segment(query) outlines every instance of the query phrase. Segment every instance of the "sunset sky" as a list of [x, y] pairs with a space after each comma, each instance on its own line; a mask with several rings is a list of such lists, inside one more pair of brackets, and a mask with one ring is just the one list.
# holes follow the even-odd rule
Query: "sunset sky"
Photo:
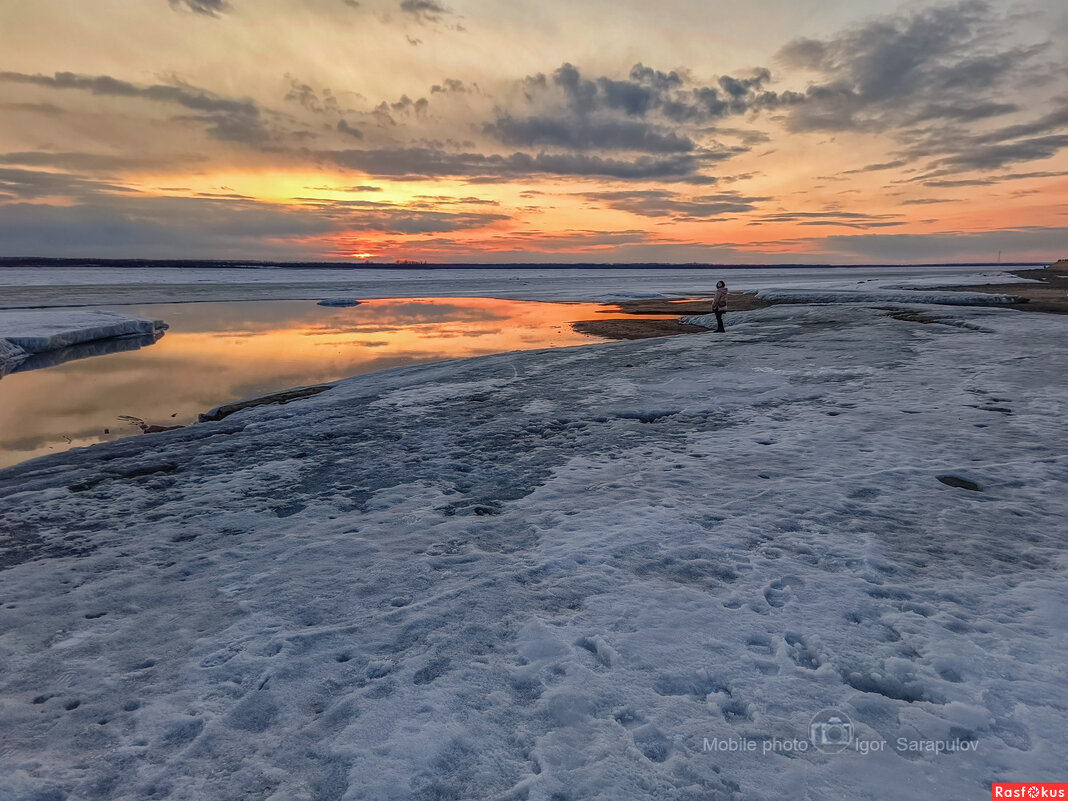
[[38, 0], [0, 5], [0, 256], [49, 256], [459, 262], [902, 262], [1045, 260], [1068, 256], [1068, 2], [1057, 0], [889, 4], [867, 0], [724, 2], [720, 0], [605, 0], [518, 2], [467, 0]]

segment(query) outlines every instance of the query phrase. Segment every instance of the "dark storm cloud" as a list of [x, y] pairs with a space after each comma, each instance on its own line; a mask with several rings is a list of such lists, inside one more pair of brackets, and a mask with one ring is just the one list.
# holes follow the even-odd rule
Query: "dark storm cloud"
[[359, 139], [363, 139], [363, 135], [361, 131], [349, 125], [345, 119], [342, 119], [337, 122], [336, 130], [340, 133]]
[[203, 123], [212, 137], [227, 141], [258, 142], [268, 138], [268, 133], [262, 122], [258, 106], [250, 100], [233, 100], [189, 85], [138, 85], [108, 76], [89, 76], [66, 72], [58, 72], [51, 76], [40, 74], [33, 75], [14, 72], [0, 72], [0, 81], [35, 85], [53, 89], [86, 91], [94, 95], [143, 99], [159, 103], [174, 104], [199, 113], [176, 118], [180, 120]]
[[1017, 105], [983, 97], [1015, 79], [1038, 78], [1034, 61], [1046, 46], [1010, 47], [991, 52], [993, 26], [1001, 22], [988, 3], [981, 0], [966, 1], [873, 20], [824, 40], [798, 39], [784, 46], [777, 56], [788, 67], [815, 72], [824, 79], [808, 87], [804, 100], [789, 113], [788, 124], [792, 130], [855, 130], [929, 119], [972, 120], [1014, 111]]
[[420, 21], [433, 22], [437, 22], [443, 17], [451, 13], [447, 8], [434, 0], [402, 0], [399, 7], [401, 11], [412, 16]]
[[912, 125], [933, 120], [946, 120], [956, 122], [975, 122], [985, 119], [1017, 112], [1021, 108], [1016, 104], [989, 101], [971, 104], [967, 102], [962, 102], [956, 105], [944, 103], [932, 103], [919, 109], [907, 122]]
[[1068, 134], [1028, 139], [1002, 144], [975, 145], [957, 154], [937, 161], [936, 164], [945, 165], [947, 169], [942, 174], [949, 174], [964, 169], [990, 170], [999, 168], [1009, 164], [1049, 158], [1068, 146]]
[[696, 174], [706, 160], [687, 153], [657, 158], [644, 156], [629, 160], [610, 159], [592, 155], [569, 153], [558, 154], [540, 153], [534, 155], [518, 152], [507, 155], [488, 155], [480, 153], [452, 153], [436, 148], [406, 148], [332, 151], [321, 153], [321, 157], [345, 168], [360, 170], [370, 175], [414, 180], [424, 178], [459, 177], [492, 182], [539, 174], [580, 177], [606, 177], [624, 180], [683, 180], [697, 183], [715, 181]]
[[243, 115], [212, 114], [208, 115], [182, 115], [172, 118], [177, 122], [188, 122], [203, 126], [206, 133], [213, 138], [222, 141], [253, 145], [263, 144], [271, 138], [271, 134], [258, 117], [251, 117]]
[[926, 186], [937, 188], [950, 188], [970, 186], [988, 186], [1007, 181], [1026, 179], [1062, 177], [1068, 175], [1068, 172], [1060, 171], [1036, 171], [1036, 172], [1004, 174], [980, 178], [952, 180], [945, 179], [927, 180], [921, 182]]
[[665, 128], [634, 120], [600, 120], [538, 117], [515, 118], [503, 115], [494, 123], [487, 123], [482, 127], [485, 133], [508, 145], [523, 147], [551, 146], [579, 150], [628, 150], [652, 153], [673, 153], [692, 152], [697, 147], [692, 140]]
[[[414, 100], [407, 95], [403, 95], [396, 101], [388, 104], [388, 108], [396, 113], [414, 113], [419, 116], [424, 115], [429, 107], [429, 102], [425, 97]], [[382, 103], [380, 107], [385, 107], [387, 103]]]
[[187, 9], [196, 13], [214, 17], [229, 9], [229, 3], [225, 0], [168, 0], [171, 7], [175, 9]]
[[434, 84], [430, 90], [431, 94], [444, 93], [442, 94], [453, 93], [463, 94], [479, 90], [476, 85], [469, 86], [462, 81], [457, 79], [450, 79], [446, 78], [441, 84]]
[[[528, 114], [498, 109], [496, 121], [483, 123], [483, 133], [510, 147], [564, 150], [570, 155], [541, 153], [537, 156], [513, 154], [502, 167], [509, 172], [522, 168], [524, 160], [537, 160], [525, 165], [534, 171], [563, 175], [593, 175], [626, 179], [682, 180], [687, 174], [695, 175], [699, 165], [723, 161], [768, 138], [764, 134], [732, 128], [728, 135], [741, 137], [743, 143], [729, 147], [715, 142], [705, 144], [711, 131], [697, 126], [712, 124], [732, 114], [742, 114], [790, 102], [764, 88], [771, 74], [764, 68], [740, 76], [722, 76], [712, 85], [700, 85], [676, 71], [660, 71], [637, 62], [625, 77], [587, 76], [572, 63], [564, 63], [548, 76], [539, 73], [525, 78], [520, 84], [528, 104], [538, 107], [538, 113]], [[635, 161], [620, 161], [591, 155], [595, 152], [621, 151], [649, 155]], [[712, 183], [710, 179], [695, 177], [694, 183]]]
[[[770, 79], [770, 72], [763, 68], [741, 77], [721, 76], [715, 86], [692, 86], [677, 72], [661, 72], [639, 63], [632, 67], [627, 78], [621, 79], [605, 76], [586, 78], [572, 63], [565, 63], [552, 74], [551, 85], [563, 92], [571, 112], [581, 115], [602, 111], [618, 112], [630, 117], [644, 117], [656, 113], [676, 123], [708, 121], [759, 110], [777, 108], [797, 102], [802, 96], [792, 92], [780, 94], [764, 90], [764, 86]], [[526, 77], [524, 82], [530, 99], [534, 99], [535, 93], [549, 89], [551, 83], [544, 74]]]
[[196, 111], [238, 113], [254, 116], [258, 114], [258, 109], [252, 101], [238, 101], [220, 97], [204, 90], [189, 86], [158, 85], [140, 86], [108, 76], [89, 76], [66, 72], [58, 72], [51, 76], [40, 74], [33, 75], [14, 72], [0, 72], [0, 81], [31, 84], [57, 89], [85, 90], [95, 95], [145, 98], [153, 101], [174, 103]]
[[1060, 108], [1030, 122], [1006, 126], [991, 132], [974, 137], [972, 141], [981, 144], [985, 144], [993, 142], [1002, 142], [1009, 139], [1040, 135], [1068, 128], [1068, 101], [1062, 99]]
[[926, 160], [927, 177], [950, 175], [963, 170], [991, 170], [1015, 163], [1050, 158], [1068, 146], [1068, 140], [1061, 134], [1068, 125], [1068, 105], [1059, 97], [1053, 110], [1034, 120], [976, 132], [976, 126], [1034, 105], [1042, 86], [1055, 85], [1064, 68], [1046, 57], [1050, 42], [1025, 45], [1013, 43], [1014, 23], [984, 0], [966, 1], [875, 19], [823, 40], [797, 39], [780, 50], [779, 59], [787, 67], [814, 72], [819, 78], [807, 88], [803, 101], [789, 109], [785, 120], [790, 131], [855, 131], [886, 132], [902, 141], [901, 160], [912, 163]]
[[340, 113], [338, 101], [329, 88], [322, 90], [322, 97], [314, 88], [292, 76], [286, 75], [290, 82], [290, 87], [283, 100], [298, 103], [307, 110], [317, 114], [330, 113]]
[[[31, 199], [49, 197], [81, 198], [94, 195], [127, 192], [132, 191], [121, 186], [62, 173], [48, 172], [10, 168], [0, 168], [0, 191], [9, 196], [21, 199]], [[4, 206], [3, 214], [7, 214], [9, 207]]]
[[609, 207], [647, 217], [664, 217], [698, 219], [707, 219], [756, 210], [756, 203], [768, 201], [769, 197], [746, 197], [733, 192], [697, 196], [690, 199], [686, 199], [674, 193], [658, 190], [638, 191], [611, 191], [584, 193], [582, 197]]

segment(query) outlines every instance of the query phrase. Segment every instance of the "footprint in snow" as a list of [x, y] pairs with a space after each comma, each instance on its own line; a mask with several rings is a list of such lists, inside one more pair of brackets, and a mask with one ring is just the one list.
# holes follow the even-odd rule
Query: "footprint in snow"
[[783, 607], [791, 597], [795, 595], [795, 590], [804, 587], [803, 580], [795, 576], [786, 576], [770, 583], [768, 587], [764, 590], [764, 595], [765, 599], [770, 606], [777, 608]]
[[651, 761], [661, 763], [667, 760], [673, 747], [667, 737], [652, 724], [647, 724], [633, 731], [633, 740], [635, 745], [642, 754]]
[[788, 647], [788, 657], [798, 666], [810, 670], [815, 670], [822, 665], [822, 660], [817, 651], [811, 646], [801, 634], [788, 632], [783, 636]]

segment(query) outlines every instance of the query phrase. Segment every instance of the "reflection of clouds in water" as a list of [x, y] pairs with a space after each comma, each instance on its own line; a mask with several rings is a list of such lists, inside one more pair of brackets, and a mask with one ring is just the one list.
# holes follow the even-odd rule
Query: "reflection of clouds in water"
[[357, 347], [381, 347], [393, 344], [388, 340], [327, 340], [329, 341], [311, 343], [313, 347], [317, 348], [324, 347], [346, 348]]
[[554, 304], [532, 304], [528, 302], [473, 298], [462, 302], [434, 300], [368, 300], [353, 308], [333, 308], [317, 306], [317, 301], [216, 302], [192, 304], [172, 304], [137, 307], [135, 313], [147, 316], [153, 315], [166, 319], [174, 330], [186, 333], [203, 333], [221, 337], [235, 336], [252, 337], [281, 330], [332, 331], [340, 333], [349, 331], [402, 329], [412, 325], [426, 325], [444, 322], [467, 322], [511, 319], [517, 311], [534, 305], [549, 306]]
[[420, 332], [419, 339], [424, 340], [455, 339], [461, 337], [475, 337], [494, 336], [502, 333], [504, 329], [498, 328], [491, 328], [473, 329], [446, 327], [442, 327], [437, 330], [425, 333]]
[[[115, 424], [108, 427], [112, 433], [104, 435], [102, 428], [85, 427], [79, 430], [66, 432], [65, 436], [70, 438], [71, 443], [67, 443], [66, 439], [61, 436], [58, 441], [63, 447], [56, 447], [56, 451], [65, 450], [69, 448], [87, 446], [98, 442], [122, 438], [135, 433], [140, 434], [139, 429], [128, 428], [120, 421], [116, 420]], [[34, 451], [48, 452], [50, 446], [57, 445], [57, 438], [47, 433], [15, 439], [3, 441], [3, 449], [32, 455], [24, 458], [31, 458]]]
[[276, 333], [276, 329], [265, 329], [261, 331], [243, 330], [208, 332], [194, 332], [204, 336], [217, 339], [233, 340], [239, 342], [249, 339]]
[[153, 305], [124, 311], [167, 321], [172, 326], [164, 340], [141, 350], [70, 362], [56, 367], [6, 377], [0, 385], [0, 467], [48, 453], [140, 433], [115, 419], [120, 415], [133, 415], [157, 425], [189, 424], [200, 413], [223, 404], [300, 386], [331, 382], [347, 376], [416, 363], [587, 342], [591, 338], [571, 332], [568, 321], [592, 318], [597, 304], [563, 304], [451, 298], [445, 303], [426, 298], [368, 302], [349, 309], [328, 309], [310, 301], [283, 301]]
[[217, 302], [138, 306], [131, 312], [137, 315], [167, 320], [173, 332], [226, 334], [254, 336], [262, 332], [273, 331], [282, 328], [299, 327], [307, 318], [316, 301], [280, 301], [246, 302]]
[[302, 334], [312, 336], [318, 335], [369, 332], [394, 332], [406, 330], [416, 327], [434, 327], [467, 323], [479, 323], [493, 321], [501, 321], [501, 325], [494, 330], [502, 330], [506, 323], [515, 323], [506, 316], [496, 315], [452, 315], [439, 317], [435, 316], [414, 314], [409, 316], [381, 316], [370, 320], [338, 322], [330, 326], [325, 323], [297, 325]]

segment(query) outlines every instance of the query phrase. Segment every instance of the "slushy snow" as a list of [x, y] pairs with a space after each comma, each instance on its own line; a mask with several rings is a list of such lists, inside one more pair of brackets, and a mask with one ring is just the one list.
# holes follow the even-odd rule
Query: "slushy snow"
[[[1000, 309], [930, 306], [925, 325], [859, 304], [773, 307], [728, 316], [728, 332], [510, 354], [398, 369], [347, 379], [313, 398], [241, 411], [221, 421], [60, 454], [0, 472], [0, 797], [7, 799], [577, 799], [970, 799], [987, 797], [990, 781], [1063, 781], [1065, 764], [1068, 475], [1064, 320]], [[827, 708], [847, 716], [858, 746], [830, 755], [811, 746], [812, 725]]]

